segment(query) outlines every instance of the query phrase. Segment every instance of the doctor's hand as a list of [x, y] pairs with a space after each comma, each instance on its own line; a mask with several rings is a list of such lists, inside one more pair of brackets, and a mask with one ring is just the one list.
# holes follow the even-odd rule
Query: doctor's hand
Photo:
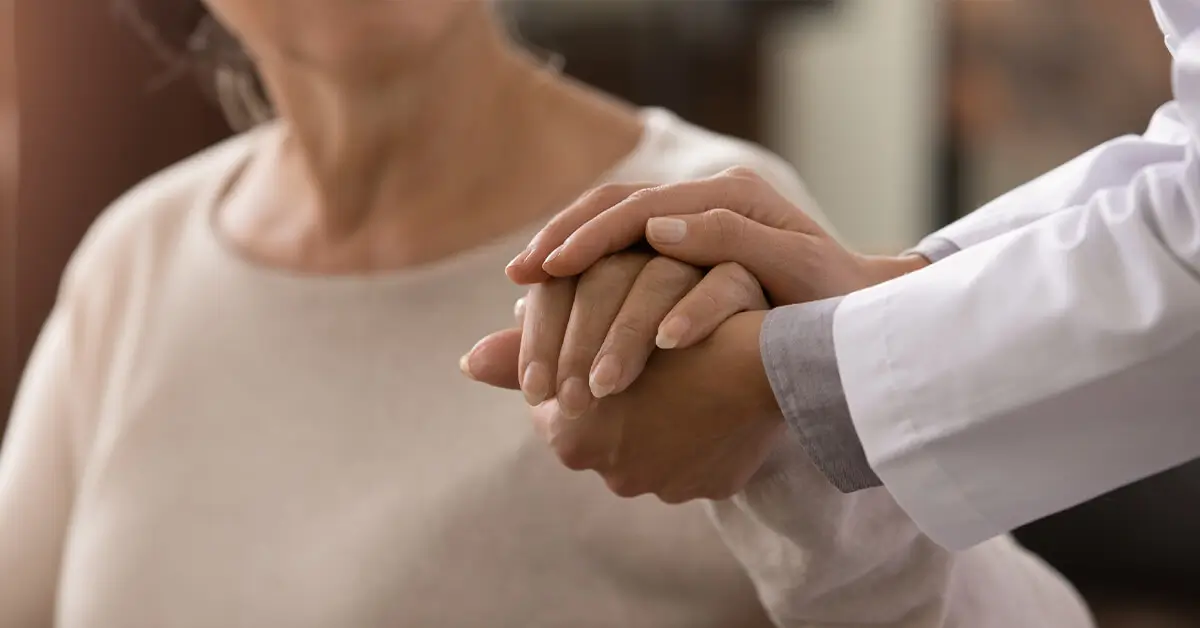
[[[738, 314], [722, 325], [709, 338], [688, 349], [654, 352], [640, 377], [625, 392], [600, 399], [578, 418], [568, 418], [557, 400], [549, 400], [532, 409], [535, 428], [567, 467], [578, 470], [595, 469], [617, 495], [630, 497], [651, 492], [670, 504], [701, 498], [726, 499], [741, 490], [763, 464], [785, 428], [761, 360], [758, 343], [764, 312]], [[468, 357], [472, 377], [483, 380], [513, 376], [511, 365], [520, 342], [520, 329], [512, 329], [489, 336]]]
[[736, 262], [753, 273], [774, 305], [793, 304], [847, 294], [918, 269], [929, 262], [918, 256], [876, 257], [859, 255], [846, 249], [756, 173], [746, 168], [734, 168], [706, 179], [653, 187], [641, 185], [609, 185], [589, 192], [553, 219], [506, 269], [510, 278], [519, 283], [535, 283], [578, 274], [605, 255], [636, 244], [644, 238], [658, 253], [698, 266], [711, 266], [725, 262]]

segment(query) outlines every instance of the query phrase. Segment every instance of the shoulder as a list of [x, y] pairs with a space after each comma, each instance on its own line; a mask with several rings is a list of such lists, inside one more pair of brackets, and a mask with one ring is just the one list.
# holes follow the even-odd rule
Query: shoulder
[[193, 216], [202, 211], [207, 199], [214, 198], [250, 152], [255, 137], [253, 133], [227, 140], [165, 169], [136, 185], [106, 208], [93, 223], [72, 255], [60, 282], [55, 308], [56, 315], [69, 321], [80, 353], [98, 361], [113, 350], [113, 345], [126, 327], [135, 324], [142, 309], [136, 303], [152, 297], [179, 255], [187, 249], [182, 241]]
[[103, 210], [88, 230], [72, 256], [63, 278], [63, 291], [77, 292], [87, 290], [87, 286], [102, 285], [118, 280], [129, 272], [132, 266], [159, 261], [162, 256], [170, 254], [190, 217], [202, 210], [206, 199], [215, 198], [224, 184], [250, 153], [257, 134], [253, 132], [231, 138], [204, 150], [149, 177], [136, 185]]
[[626, 179], [660, 183], [671, 183], [712, 176], [734, 167], [750, 168], [774, 187], [777, 191], [828, 229], [830, 225], [823, 212], [811, 195], [796, 169], [784, 159], [758, 144], [714, 132], [686, 121], [671, 112], [661, 109], [647, 109], [642, 113], [647, 135], [629, 172], [623, 173]]

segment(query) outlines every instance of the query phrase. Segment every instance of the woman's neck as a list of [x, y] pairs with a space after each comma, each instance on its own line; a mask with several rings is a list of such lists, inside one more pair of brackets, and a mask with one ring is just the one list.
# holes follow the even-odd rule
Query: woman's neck
[[[241, 249], [263, 262], [323, 273], [353, 273], [398, 268], [455, 254], [530, 223], [574, 198], [635, 147], [643, 129], [633, 109], [556, 75], [508, 45], [501, 32], [469, 33], [436, 53], [437, 59], [417, 72], [396, 71], [391, 79], [341, 83], [258, 60], [283, 121], [283, 138], [270, 155], [260, 152], [222, 208], [218, 225]], [[391, 76], [374, 68], [363, 76]]]
[[530, 87], [543, 71], [530, 59], [514, 50], [483, 21], [462, 26], [480, 31], [462, 34], [430, 56], [433, 61], [418, 68], [375, 69], [366, 77], [343, 80], [292, 67], [275, 67], [269, 62], [259, 64], [278, 110], [286, 125], [279, 166], [298, 180], [294, 189], [305, 190], [307, 208], [330, 239], [344, 237], [370, 225], [377, 218], [399, 212], [414, 213], [456, 200], [448, 196], [479, 183], [476, 179], [496, 174], [520, 133], [516, 128], [538, 96]]

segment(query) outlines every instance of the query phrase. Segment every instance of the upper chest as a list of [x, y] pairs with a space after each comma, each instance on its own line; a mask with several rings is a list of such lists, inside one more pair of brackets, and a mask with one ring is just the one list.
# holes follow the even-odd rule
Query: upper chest
[[530, 435], [518, 395], [469, 382], [457, 369], [458, 357], [486, 333], [511, 325], [511, 305], [521, 291], [503, 281], [427, 282], [392, 289], [304, 290], [261, 289], [200, 268], [145, 299], [138, 322], [120, 330], [99, 397], [82, 483], [120, 473], [125, 468], [173, 471], [177, 482], [220, 480], [254, 490], [306, 481], [304, 495], [318, 494], [326, 477], [367, 487], [382, 480], [381, 472], [406, 477], [429, 476], [424, 485], [450, 485], [514, 453]]

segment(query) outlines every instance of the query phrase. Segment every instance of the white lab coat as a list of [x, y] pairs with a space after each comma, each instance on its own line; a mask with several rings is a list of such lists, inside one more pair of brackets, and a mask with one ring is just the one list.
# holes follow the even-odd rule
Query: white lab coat
[[1097, 148], [933, 235], [964, 250], [919, 272], [847, 297], [836, 313], [834, 334], [839, 366], [853, 418], [870, 462], [898, 503], [934, 541], [953, 549], [962, 548], [1200, 456], [1200, 0], [1151, 0], [1173, 56], [1174, 101], [1161, 108], [1144, 135], [1117, 139]]

